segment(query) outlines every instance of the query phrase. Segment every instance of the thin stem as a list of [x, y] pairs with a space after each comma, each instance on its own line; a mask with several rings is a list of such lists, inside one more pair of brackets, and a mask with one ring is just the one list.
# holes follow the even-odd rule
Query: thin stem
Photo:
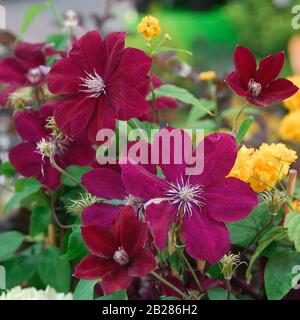
[[177, 293], [185, 300], [189, 300], [189, 297], [179, 289], [175, 286], [166, 280], [154, 271], [153, 271], [150, 273], [154, 276], [160, 281], [166, 285]]
[[158, 116], [157, 118], [156, 101], [155, 90], [153, 82], [151, 78], [150, 79], [150, 85], [151, 95], [152, 99], [151, 97], [152, 113], [152, 122], [154, 123], [158, 122], [157, 121]]
[[54, 168], [58, 171], [68, 179], [75, 183], [77, 185], [84, 189], [85, 189], [84, 185], [76, 179], [69, 174], [58, 165], [53, 157], [51, 157], [50, 160], [50, 162], [53, 167]]
[[243, 250], [241, 254], [244, 255], [248, 250], [252, 243], [254, 243], [263, 232], [272, 224], [275, 216], [274, 215], [270, 215], [269, 220], [254, 236], [250, 241], [247, 247]]
[[60, 228], [65, 229], [70, 229], [74, 227], [76, 225], [72, 224], [74, 225], [65, 225], [60, 222], [56, 214], [55, 205], [54, 207], [55, 200], [53, 195], [51, 195], [51, 210], [53, 218], [56, 223]]
[[55, 4], [53, 0], [48, 0], [48, 5], [53, 15], [59, 24], [62, 29], [63, 27], [64, 29], [65, 25], [64, 21], [59, 13]]
[[225, 279], [227, 292], [227, 300], [230, 300], [231, 298], [231, 284], [229, 279]]
[[246, 102], [242, 107], [238, 113], [234, 121], [232, 131], [233, 134], [236, 134], [238, 122], [240, 117], [244, 111], [247, 107], [248, 106], [248, 102], [246, 100]]

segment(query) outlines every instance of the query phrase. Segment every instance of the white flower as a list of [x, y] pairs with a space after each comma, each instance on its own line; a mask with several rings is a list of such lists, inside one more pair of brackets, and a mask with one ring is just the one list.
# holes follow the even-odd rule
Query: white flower
[[38, 290], [35, 288], [22, 288], [18, 286], [6, 292], [1, 294], [3, 295], [0, 295], [0, 300], [70, 300], [74, 299], [72, 293], [65, 294], [63, 293], [57, 293], [53, 288], [47, 287], [46, 290]]

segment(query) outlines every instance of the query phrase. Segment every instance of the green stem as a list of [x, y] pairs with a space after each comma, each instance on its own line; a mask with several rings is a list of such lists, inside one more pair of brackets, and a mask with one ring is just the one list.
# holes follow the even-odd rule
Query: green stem
[[49, 8], [51, 11], [53, 15], [59, 24], [62, 29], [63, 27], [64, 29], [65, 25], [64, 21], [59, 13], [55, 4], [53, 0], [48, 0], [48, 4]]
[[53, 168], [54, 168], [58, 171], [68, 179], [75, 183], [77, 185], [84, 189], [85, 189], [84, 185], [79, 181], [73, 177], [60, 167], [59, 166], [56, 162], [54, 158], [52, 156], [50, 159], [50, 162]]
[[244, 111], [247, 107], [248, 106], [248, 102], [246, 100], [246, 102], [242, 108], [241, 108], [236, 117], [233, 124], [232, 133], [235, 134], [236, 134], [238, 123], [240, 117]]
[[152, 271], [151, 274], [154, 276], [160, 281], [166, 285], [180, 295], [185, 300], [189, 300], [189, 297], [179, 289], [175, 286], [166, 280], [158, 274], [156, 272]]
[[156, 101], [155, 90], [153, 82], [151, 79], [151, 75], [150, 78], [150, 83], [151, 97], [152, 97], [151, 101], [152, 109], [152, 122], [155, 123], [157, 122], [157, 118]]
[[225, 279], [227, 292], [227, 300], [230, 300], [231, 298], [231, 284], [229, 279]]

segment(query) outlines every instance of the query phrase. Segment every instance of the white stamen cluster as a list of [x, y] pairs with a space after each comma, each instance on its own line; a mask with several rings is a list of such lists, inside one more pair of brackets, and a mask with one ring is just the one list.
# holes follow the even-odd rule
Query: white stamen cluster
[[259, 96], [260, 93], [262, 89], [262, 85], [254, 80], [255, 79], [250, 79], [249, 83], [248, 84], [248, 89], [251, 93], [252, 98], [253, 97], [255, 97]]
[[74, 215], [80, 215], [83, 211], [86, 208], [100, 201], [99, 200], [99, 199], [89, 193], [81, 193], [78, 199], [74, 200], [70, 200], [70, 205], [67, 206], [67, 212]]
[[230, 252], [227, 253], [229, 254], [224, 255], [224, 257], [220, 260], [221, 268], [221, 272], [223, 275], [225, 279], [230, 280], [232, 277], [235, 271], [240, 265], [244, 264], [248, 265], [247, 264], [246, 262], [241, 260], [240, 254], [234, 254]]
[[53, 141], [49, 141], [43, 138], [36, 144], [36, 149], [39, 154], [42, 155], [43, 160], [46, 157], [50, 158], [54, 156], [55, 154], [56, 147], [54, 142]]
[[94, 69], [94, 74], [89, 74], [91, 73], [85, 72], [88, 76], [86, 78], [80, 77], [83, 83], [79, 84], [86, 89], [82, 89], [78, 91], [88, 93], [90, 98], [98, 98], [103, 92], [105, 95], [105, 85], [100, 75]]
[[189, 179], [185, 182], [181, 176], [181, 181], [176, 183], [170, 183], [171, 189], [167, 190], [166, 195], [171, 203], [178, 206], [178, 210], [177, 214], [181, 214], [181, 212], [185, 214], [187, 213], [190, 217], [192, 214], [192, 209], [194, 205], [200, 208], [205, 204], [206, 199], [201, 195], [203, 191], [203, 186], [199, 185], [190, 185]]
[[137, 198], [132, 195], [128, 195], [124, 200], [124, 204], [127, 205], [131, 206], [137, 209], [140, 208], [143, 203], [141, 199]]

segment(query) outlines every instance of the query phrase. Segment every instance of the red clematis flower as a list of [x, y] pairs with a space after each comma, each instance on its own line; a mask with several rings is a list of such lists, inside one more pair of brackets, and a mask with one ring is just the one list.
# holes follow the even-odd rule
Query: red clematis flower
[[14, 58], [5, 58], [0, 63], [0, 82], [9, 85], [1, 92], [0, 99], [0, 103], [5, 106], [8, 96], [18, 88], [23, 87], [36, 87], [40, 85], [44, 82], [49, 68], [45, 65], [47, 57], [49, 57], [55, 54], [61, 54], [61, 52], [55, 51], [49, 44], [37, 43], [39, 44], [21, 43], [14, 48]]
[[142, 51], [132, 48], [124, 48], [125, 42], [125, 33], [111, 33], [103, 40], [98, 31], [90, 31], [81, 38], [74, 45], [67, 58], [59, 59], [50, 70], [48, 83], [50, 91], [56, 94], [70, 94], [57, 103], [54, 114], [56, 122], [63, 132], [72, 137], [84, 132], [88, 134], [90, 141], [95, 142], [98, 130], [105, 128], [115, 129], [115, 119], [126, 120], [143, 115], [148, 109], [145, 97], [149, 81], [147, 75], [151, 66], [151, 59]]
[[[174, 98], [164, 97], [159, 97], [155, 99], [155, 104], [156, 110], [171, 109], [177, 109], [178, 107], [176, 100]], [[153, 118], [152, 112], [152, 101], [148, 101], [148, 108], [146, 113], [140, 117], [139, 116], [139, 120], [152, 122]], [[153, 86], [155, 89], [160, 87], [163, 83], [159, 78], [153, 75], [152, 74], [151, 79]], [[151, 92], [150, 87], [149, 86], [147, 93], [147, 97]]]
[[260, 61], [258, 69], [256, 71], [256, 60], [252, 53], [246, 48], [238, 45], [234, 53], [234, 63], [237, 71], [230, 72], [226, 77], [225, 81], [232, 90], [239, 95], [246, 98], [250, 104], [258, 106], [264, 106], [269, 105], [276, 101], [281, 101], [293, 95], [298, 91], [298, 87], [288, 80], [283, 78], [277, 78], [284, 64], [284, 52], [269, 55]]
[[43, 184], [53, 190], [59, 186], [60, 182], [60, 173], [51, 166], [49, 159], [42, 152], [42, 147], [49, 143], [54, 147], [54, 157], [56, 161], [62, 168], [66, 168], [71, 165], [78, 165], [82, 166], [91, 165], [95, 158], [95, 152], [86, 137], [80, 137], [76, 139], [71, 139], [61, 133], [57, 128], [53, 119], [53, 102], [42, 106], [39, 112], [35, 111], [29, 111], [17, 113], [14, 120], [16, 129], [18, 133], [24, 142], [19, 144], [10, 150], [9, 155], [10, 161], [17, 171], [26, 177], [35, 177]]
[[[145, 215], [146, 220], [148, 221], [158, 248], [163, 249], [166, 243], [168, 232], [173, 224], [180, 226], [186, 249], [190, 256], [196, 259], [206, 260], [213, 265], [220, 260], [230, 248], [230, 238], [225, 222], [233, 222], [243, 219], [249, 215], [253, 208], [258, 203], [256, 194], [247, 183], [235, 178], [227, 177], [235, 162], [237, 154], [236, 140], [232, 135], [224, 133], [215, 133], [205, 137], [197, 148], [202, 148], [204, 143], [204, 169], [202, 173], [197, 175], [187, 175], [185, 170], [188, 166], [184, 161], [180, 164], [173, 160], [167, 165], [161, 158], [159, 165], [165, 178], [159, 177], [146, 171], [141, 165], [130, 163], [130, 158], [126, 163], [120, 162], [122, 170], [122, 179], [127, 191], [135, 197], [142, 197], [147, 201]], [[182, 131], [182, 136], [184, 143], [191, 145], [191, 139]], [[154, 145], [163, 149], [159, 134], [154, 141]], [[173, 147], [170, 148], [171, 155], [170, 159], [175, 159]], [[174, 130], [170, 127], [165, 128], [169, 130]]]
[[132, 282], [133, 278], [142, 277], [151, 272], [156, 266], [155, 258], [149, 251], [144, 248], [147, 238], [148, 231], [147, 224], [136, 219], [135, 213], [132, 207], [126, 206], [120, 212], [118, 218], [113, 226], [106, 228], [96, 225], [86, 226], [81, 229], [83, 239], [90, 251], [90, 255], [83, 259], [80, 264], [76, 267], [74, 275], [81, 279], [102, 279], [101, 285], [105, 294], [109, 294], [115, 291], [128, 288]]

